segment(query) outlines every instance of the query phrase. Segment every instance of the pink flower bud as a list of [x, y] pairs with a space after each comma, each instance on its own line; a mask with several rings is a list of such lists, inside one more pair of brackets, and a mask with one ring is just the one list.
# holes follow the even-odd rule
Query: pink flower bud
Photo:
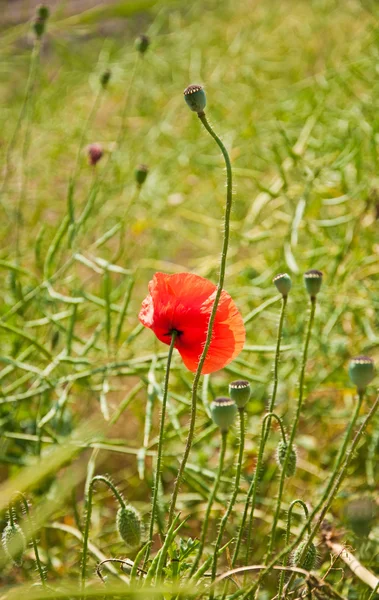
[[101, 145], [97, 143], [92, 143], [94, 144], [89, 145], [87, 150], [88, 150], [89, 165], [95, 166], [99, 160], [100, 160], [103, 155], [103, 150]]

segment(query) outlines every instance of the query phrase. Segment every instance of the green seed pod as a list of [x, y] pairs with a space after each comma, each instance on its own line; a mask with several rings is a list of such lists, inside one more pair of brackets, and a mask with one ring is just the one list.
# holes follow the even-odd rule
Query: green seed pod
[[147, 177], [149, 170], [148, 166], [144, 165], [145, 164], [142, 164], [138, 165], [135, 171], [135, 178], [138, 186], [141, 187], [144, 183]]
[[292, 285], [292, 281], [290, 277], [287, 273], [280, 273], [273, 278], [273, 282], [276, 287], [283, 297], [287, 297], [291, 289]]
[[231, 398], [225, 397], [216, 398], [211, 404], [210, 407], [211, 416], [215, 424], [219, 426], [219, 427], [222, 432], [226, 432], [234, 422], [238, 410], [236, 404]]
[[116, 519], [117, 527], [120, 536], [128, 548], [133, 549], [139, 546], [141, 542], [142, 528], [142, 523], [140, 514], [133, 506], [129, 505], [118, 510]]
[[13, 562], [17, 566], [21, 566], [22, 562], [22, 557], [24, 552], [26, 548], [26, 542], [24, 534], [20, 526], [15, 522], [12, 525], [9, 521], [2, 533], [2, 543], [4, 550], [7, 555]]
[[315, 298], [319, 292], [321, 287], [323, 277], [323, 273], [321, 271], [314, 269], [307, 271], [304, 275], [305, 286], [311, 298]]
[[292, 562], [293, 566], [309, 571], [314, 570], [317, 560], [317, 551], [315, 545], [311, 542], [306, 552], [305, 556], [301, 559], [302, 554], [306, 544], [307, 544], [307, 540], [302, 541], [294, 552], [292, 558]]
[[37, 17], [42, 20], [45, 21], [49, 18], [49, 14], [50, 14], [48, 6], [42, 4], [37, 7]]
[[237, 380], [229, 383], [229, 391], [230, 397], [236, 404], [238, 408], [244, 408], [250, 398], [251, 394], [251, 387], [249, 382], [245, 380]]
[[[286, 473], [285, 477], [290, 477], [294, 475], [296, 471], [297, 456], [295, 448], [292, 446], [289, 456], [287, 464]], [[276, 452], [276, 458], [279, 465], [283, 467], [287, 450], [288, 444], [282, 440], [278, 444]]]
[[138, 52], [142, 55], [145, 53], [150, 45], [150, 39], [147, 35], [141, 34], [136, 38], [135, 43], [135, 47]]
[[356, 385], [359, 392], [363, 392], [374, 377], [375, 373], [375, 369], [373, 360], [369, 357], [365, 356], [359, 356], [354, 358], [350, 361], [349, 368], [349, 376], [354, 385]]
[[184, 97], [187, 104], [191, 110], [198, 113], [202, 113], [206, 105], [206, 96], [203, 87], [199, 85], [193, 84], [187, 87], [184, 91]]
[[101, 74], [100, 79], [101, 86], [105, 89], [107, 86], [111, 77], [111, 70], [109, 69], [107, 69]]

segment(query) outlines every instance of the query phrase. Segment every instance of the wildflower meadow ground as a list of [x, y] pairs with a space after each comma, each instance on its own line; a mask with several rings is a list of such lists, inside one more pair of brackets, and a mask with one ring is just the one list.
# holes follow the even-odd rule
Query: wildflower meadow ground
[[379, 8], [375, 0], [255, 0], [121, 0], [36, 3], [17, 0], [4, 3], [0, 25], [0, 253], [1, 291], [0, 330], [0, 600], [95, 599], [276, 600], [319, 599], [373, 600], [379, 597], [379, 404], [377, 371], [379, 340], [379, 84]]

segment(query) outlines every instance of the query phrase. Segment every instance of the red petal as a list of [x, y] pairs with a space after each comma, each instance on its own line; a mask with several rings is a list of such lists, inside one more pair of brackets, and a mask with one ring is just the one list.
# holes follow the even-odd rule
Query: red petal
[[[208, 324], [217, 288], [213, 283], [197, 275], [186, 273], [170, 275], [162, 273], [156, 273], [149, 285], [149, 294], [143, 302], [139, 316], [140, 321], [147, 327], [151, 328], [162, 342], [169, 344], [171, 339], [170, 334], [173, 329], [179, 332], [175, 345], [188, 369], [195, 372], [205, 343]], [[223, 290], [219, 303], [214, 324], [211, 344], [202, 371], [203, 375], [221, 369], [232, 361], [242, 349], [245, 341], [245, 331], [242, 318], [235, 304], [229, 295]]]

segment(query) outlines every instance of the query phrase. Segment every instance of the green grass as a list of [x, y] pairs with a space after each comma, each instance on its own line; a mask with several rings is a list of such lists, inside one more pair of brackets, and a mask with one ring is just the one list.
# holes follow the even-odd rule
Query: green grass
[[[288, 428], [295, 408], [301, 348], [309, 304], [302, 280], [303, 272], [314, 267], [324, 272], [306, 374], [306, 396], [296, 441], [299, 457], [298, 472], [285, 488], [284, 508], [297, 496], [313, 505], [335, 458], [354, 405], [354, 391], [347, 377], [348, 358], [360, 353], [378, 357], [379, 264], [378, 239], [379, 88], [378, 81], [379, 33], [374, 4], [328, 0], [302, 1], [195, 0], [190, 3], [160, 2], [124, 20], [128, 3], [116, 2], [102, 11], [68, 17], [59, 12], [52, 16], [37, 72], [29, 123], [24, 119], [11, 155], [9, 179], [1, 198], [0, 419], [1, 505], [4, 509], [15, 482], [28, 492], [39, 518], [41, 555], [50, 581], [61, 578], [77, 581], [80, 543], [62, 531], [57, 523], [76, 528], [75, 510], [82, 516], [84, 482], [89, 472], [110, 473], [128, 498], [147, 518], [150, 508], [151, 462], [156, 450], [159, 408], [167, 349], [138, 324], [137, 314], [155, 270], [171, 273], [190, 270], [217, 282], [225, 198], [224, 163], [214, 143], [183, 102], [183, 89], [190, 83], [204, 83], [207, 95], [207, 115], [231, 154], [235, 184], [231, 241], [225, 284], [246, 319], [247, 340], [244, 352], [228, 368], [204, 380], [194, 445], [179, 503], [183, 516], [192, 515], [181, 531], [182, 538], [196, 537], [217, 466], [219, 438], [206, 409], [213, 396], [226, 394], [229, 381], [244, 377], [252, 382], [242, 487], [245, 492], [254, 471], [261, 420], [270, 389], [280, 303], [271, 277], [284, 270], [294, 279], [284, 329], [277, 409]], [[0, 36], [0, 173], [6, 174], [6, 154], [25, 96], [32, 46], [27, 26], [4, 28]], [[378, 418], [361, 443], [349, 475], [332, 508], [332, 521], [366, 566], [378, 573], [378, 521], [374, 520], [370, 538], [354, 538], [343, 514], [350, 499], [358, 495], [377, 496]], [[164, 499], [168, 501], [186, 437], [192, 377], [175, 354], [173, 362], [167, 420], [163, 481]], [[262, 563], [279, 483], [274, 457], [279, 431], [270, 437], [265, 455], [263, 482], [260, 489], [252, 561]], [[116, 506], [102, 487], [96, 493], [90, 540], [107, 556], [125, 556], [125, 550], [114, 534]], [[51, 256], [58, 230], [68, 212], [68, 188], [78, 155], [79, 170], [71, 207], [76, 221], [95, 190], [94, 204], [76, 237], [67, 231]], [[334, 571], [326, 578], [346, 598], [369, 598], [368, 588], [346, 569], [344, 577]], [[36, 576], [29, 551], [21, 569], [6, 565], [0, 575], [4, 584], [29, 583]], [[236, 459], [237, 429], [232, 433], [219, 500], [226, 499]], [[99, 89], [99, 77], [107, 67], [113, 74], [82, 139], [83, 129]], [[87, 162], [86, 145], [100, 141], [106, 152], [96, 168], [97, 180]], [[150, 34], [152, 43], [144, 59], [138, 59], [132, 43], [139, 32]], [[135, 192], [134, 169], [141, 162], [151, 169], [139, 195]], [[227, 526], [229, 538], [235, 535], [243, 505], [243, 496]], [[120, 135], [125, 94], [129, 94], [120, 150], [113, 151]], [[270, 578], [260, 598], [272, 598], [277, 587]], [[118, 253], [121, 223], [126, 227], [125, 248]], [[329, 558], [322, 549], [319, 574], [326, 572]], [[209, 539], [215, 539], [218, 513], [213, 513]], [[49, 452], [62, 457], [56, 472]], [[17, 204], [22, 208], [22, 221], [17, 234]], [[93, 573], [97, 558], [89, 557], [88, 573]], [[94, 415], [93, 431], [82, 426]], [[228, 562], [224, 554], [218, 561], [224, 571]], [[41, 465], [52, 477], [37, 476]], [[365, 410], [376, 396], [371, 388]], [[280, 530], [275, 549], [283, 547]], [[97, 244], [109, 230], [114, 235]], [[50, 502], [55, 511], [43, 513]]]

